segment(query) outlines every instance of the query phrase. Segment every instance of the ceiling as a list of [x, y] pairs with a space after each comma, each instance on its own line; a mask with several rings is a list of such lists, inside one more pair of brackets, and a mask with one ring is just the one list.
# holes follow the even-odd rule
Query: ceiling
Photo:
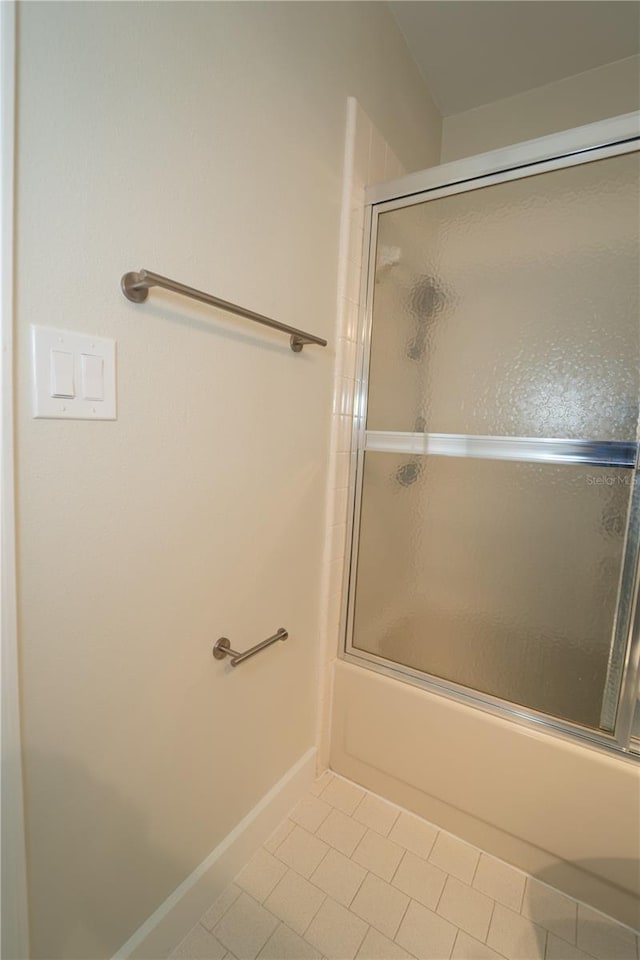
[[390, 8], [442, 114], [446, 116], [474, 108], [636, 54], [640, 51], [640, 3], [633, 0], [470, 0], [414, 0], [410, 2], [390, 2]]

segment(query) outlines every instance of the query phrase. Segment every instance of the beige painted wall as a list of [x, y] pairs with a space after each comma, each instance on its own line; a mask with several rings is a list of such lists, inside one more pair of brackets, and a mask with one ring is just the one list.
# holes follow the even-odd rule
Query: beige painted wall
[[[17, 227], [19, 605], [27, 832], [33, 957], [109, 957], [313, 743], [317, 689], [317, 638], [334, 344], [293, 356], [284, 337], [163, 293], [152, 293], [146, 306], [129, 305], [118, 291], [121, 273], [145, 266], [333, 339], [346, 96], [354, 94], [409, 171], [437, 162], [440, 119], [385, 5], [376, 3], [51, 3], [21, 4], [19, 29]], [[31, 420], [28, 330], [31, 322], [112, 337], [118, 344], [118, 421], [101, 423]], [[211, 659], [211, 644], [223, 633], [242, 649], [282, 625], [292, 639], [234, 671]]]
[[640, 109], [640, 57], [631, 57], [526, 92], [519, 95], [499, 100], [478, 108], [444, 118], [441, 162], [447, 162], [629, 112]]

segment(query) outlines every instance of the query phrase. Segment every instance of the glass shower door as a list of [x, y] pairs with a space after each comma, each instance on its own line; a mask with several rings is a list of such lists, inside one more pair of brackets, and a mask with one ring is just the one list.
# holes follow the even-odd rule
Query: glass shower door
[[365, 426], [361, 433], [359, 487], [349, 613], [350, 652], [450, 686], [595, 731], [614, 731], [627, 642], [636, 557], [638, 492], [636, 474], [640, 380], [638, 153], [626, 153], [502, 182], [454, 188], [383, 205], [378, 209]]

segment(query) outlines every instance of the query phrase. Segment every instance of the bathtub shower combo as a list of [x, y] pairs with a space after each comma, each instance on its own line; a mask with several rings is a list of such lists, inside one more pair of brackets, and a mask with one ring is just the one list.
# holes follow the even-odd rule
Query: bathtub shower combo
[[640, 526], [638, 463], [640, 364], [639, 295], [639, 146], [637, 116], [616, 119], [587, 128], [412, 175], [369, 190], [361, 337], [353, 452], [353, 513], [344, 658], [517, 720], [627, 754], [640, 752], [638, 708], [638, 557]]

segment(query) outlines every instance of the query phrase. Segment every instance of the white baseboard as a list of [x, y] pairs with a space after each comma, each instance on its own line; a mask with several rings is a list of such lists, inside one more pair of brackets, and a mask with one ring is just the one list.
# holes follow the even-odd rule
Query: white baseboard
[[316, 747], [307, 751], [207, 857], [154, 912], [116, 953], [111, 960], [158, 960], [167, 956], [248, 861], [305, 793], [316, 775]]

